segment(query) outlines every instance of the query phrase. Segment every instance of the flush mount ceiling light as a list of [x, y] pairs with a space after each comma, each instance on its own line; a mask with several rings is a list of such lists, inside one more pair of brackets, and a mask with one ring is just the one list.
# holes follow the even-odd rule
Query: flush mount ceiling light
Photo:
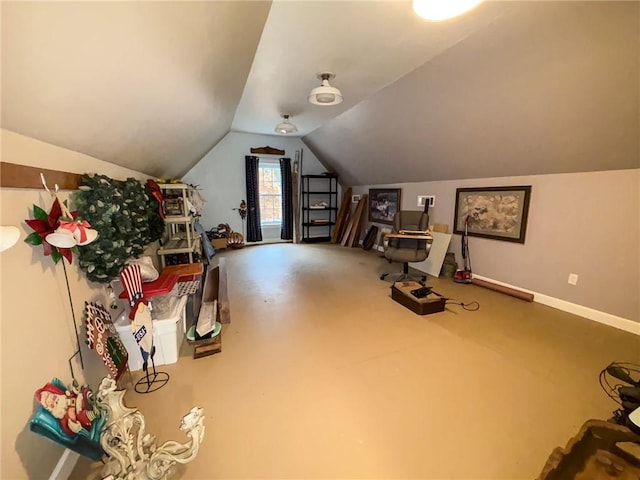
[[336, 77], [332, 72], [322, 72], [317, 74], [317, 78], [322, 81], [321, 86], [314, 88], [309, 95], [308, 100], [311, 104], [325, 106], [337, 105], [342, 102], [343, 98], [340, 90], [330, 85], [328, 81]]
[[276, 126], [275, 131], [276, 133], [285, 134], [289, 134], [297, 132], [298, 130], [296, 126], [289, 122], [289, 119], [290, 115], [283, 115], [284, 121]]
[[413, 0], [413, 8], [416, 14], [422, 18], [429, 21], [441, 21], [458, 16], [473, 9], [484, 0]]

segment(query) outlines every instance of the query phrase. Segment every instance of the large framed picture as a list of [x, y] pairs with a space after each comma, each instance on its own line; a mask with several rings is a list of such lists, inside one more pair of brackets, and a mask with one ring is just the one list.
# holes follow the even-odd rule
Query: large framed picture
[[395, 214], [400, 208], [400, 201], [401, 189], [369, 189], [369, 211], [368, 220], [372, 222], [392, 225]]
[[465, 222], [468, 230], [468, 235], [506, 241], [521, 243], [525, 243], [525, 238], [531, 190], [531, 186], [512, 186], [508, 187], [458, 188], [456, 192], [454, 227], [454, 233], [461, 234], [465, 232]]

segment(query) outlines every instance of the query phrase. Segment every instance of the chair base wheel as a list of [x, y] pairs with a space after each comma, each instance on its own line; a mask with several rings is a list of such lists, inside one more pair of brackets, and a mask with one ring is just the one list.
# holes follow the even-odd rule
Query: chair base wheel
[[388, 273], [384, 273], [380, 275], [380, 280], [384, 280], [387, 277]]

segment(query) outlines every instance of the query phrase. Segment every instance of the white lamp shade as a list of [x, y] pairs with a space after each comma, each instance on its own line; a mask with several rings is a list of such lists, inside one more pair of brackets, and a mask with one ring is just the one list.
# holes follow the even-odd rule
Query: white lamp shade
[[73, 234], [70, 230], [62, 228], [58, 228], [55, 232], [50, 234], [46, 236], [45, 240], [51, 245], [58, 248], [71, 248], [77, 245], [77, 242]]
[[[87, 228], [81, 229], [79, 228], [73, 232], [74, 239], [76, 240], [78, 246], [83, 246], [88, 244], [96, 240], [99, 235], [98, 231], [91, 228]], [[83, 232], [84, 234], [84, 241], [83, 238]]]
[[328, 80], [323, 80], [322, 85], [313, 89], [310, 93], [308, 99], [309, 102], [315, 105], [327, 106], [334, 105], [341, 103], [343, 99], [341, 91], [334, 87], [330, 86]]
[[422, 18], [429, 21], [441, 21], [458, 16], [473, 9], [484, 0], [413, 0], [413, 8], [416, 14]]
[[20, 236], [20, 232], [18, 228], [14, 226], [0, 226], [0, 252], [6, 250], [16, 244]]

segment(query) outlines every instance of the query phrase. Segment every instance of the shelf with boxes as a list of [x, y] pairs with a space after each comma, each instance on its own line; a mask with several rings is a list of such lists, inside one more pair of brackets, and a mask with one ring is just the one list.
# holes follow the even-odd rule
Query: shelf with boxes
[[165, 215], [165, 234], [161, 242], [161, 246], [157, 251], [163, 268], [168, 264], [193, 263], [201, 253], [200, 235], [195, 230], [195, 224], [200, 215], [197, 206], [199, 202], [195, 201], [196, 189], [186, 184], [159, 184], [163, 194], [163, 208]]

